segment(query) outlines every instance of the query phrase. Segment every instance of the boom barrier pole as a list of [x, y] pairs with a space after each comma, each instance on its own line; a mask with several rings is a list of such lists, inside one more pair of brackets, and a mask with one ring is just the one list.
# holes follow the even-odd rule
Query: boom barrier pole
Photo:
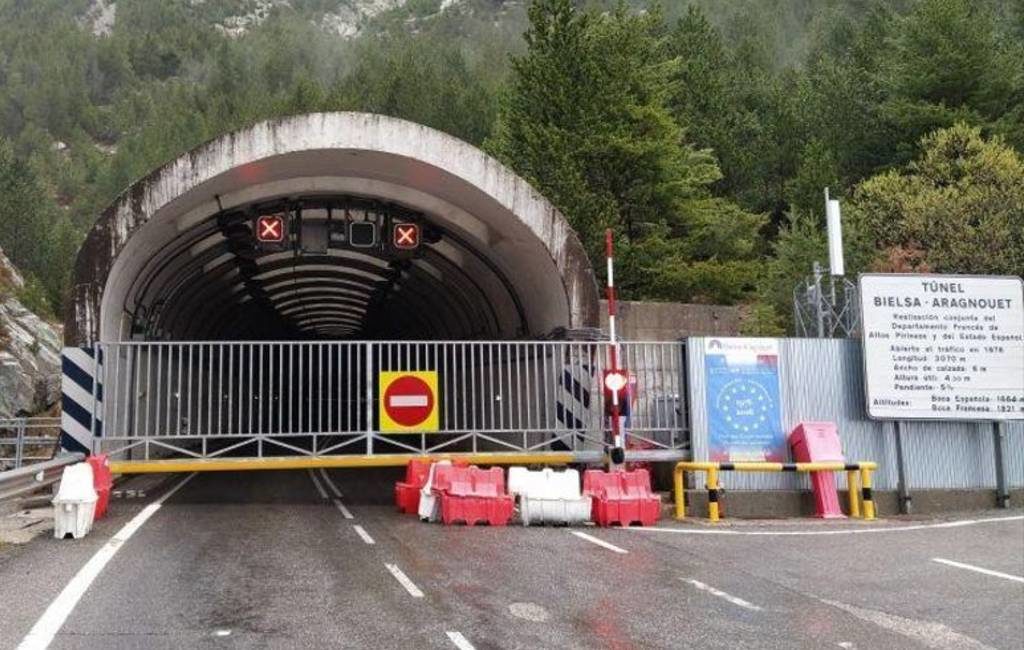
[[[607, 294], [609, 325], [609, 337], [608, 362], [609, 370], [615, 374], [618, 370], [618, 360], [619, 354], [616, 330], [616, 298], [614, 285], [613, 232], [609, 227], [606, 231], [607, 285]], [[624, 443], [621, 429], [620, 416], [619, 391], [612, 389], [611, 426], [613, 437], [613, 447], [610, 457], [611, 470], [620, 467], [624, 459]]]

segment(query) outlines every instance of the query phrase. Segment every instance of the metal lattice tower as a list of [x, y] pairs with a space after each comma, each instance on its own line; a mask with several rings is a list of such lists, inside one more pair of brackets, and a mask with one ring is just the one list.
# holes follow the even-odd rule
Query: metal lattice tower
[[794, 290], [794, 318], [796, 335], [800, 337], [823, 338], [851, 338], [858, 335], [860, 324], [859, 302], [857, 285], [843, 276], [835, 276], [826, 274], [819, 263], [815, 261], [812, 275], [804, 279]]

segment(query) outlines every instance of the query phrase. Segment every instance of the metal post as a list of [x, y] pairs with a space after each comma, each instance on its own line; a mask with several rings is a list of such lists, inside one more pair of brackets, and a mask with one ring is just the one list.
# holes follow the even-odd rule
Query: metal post
[[858, 495], [858, 470], [851, 470], [846, 472], [847, 476], [847, 480], [849, 511], [849, 517], [854, 518], [860, 518], [860, 503]]
[[906, 460], [903, 447], [902, 422], [894, 421], [894, 435], [897, 466], [898, 482], [898, 494], [899, 512], [902, 514], [911, 514], [912, 510], [912, 499], [909, 488], [909, 479], [906, 464]]
[[675, 502], [675, 516], [677, 520], [681, 520], [685, 519], [685, 488], [684, 473], [681, 467], [675, 467], [673, 474], [673, 478]]
[[1005, 422], [993, 422], [993, 442], [995, 461], [996, 493], [996, 507], [1005, 509], [1010, 507], [1010, 497], [1007, 479], [1006, 440]]
[[872, 490], [871, 470], [866, 468], [862, 467], [860, 471], [861, 477], [861, 485], [862, 495], [861, 493], [863, 515], [865, 520], [875, 520], [875, 509]]
[[373, 343], [368, 341], [365, 345], [366, 353], [365, 375], [366, 391], [366, 404], [365, 427], [367, 438], [366, 451], [367, 455], [373, 455], [373, 438], [374, 440], [373, 425], [374, 406], [373, 399], [373, 380], [374, 376], [373, 367]]
[[719, 489], [718, 474], [718, 467], [708, 467], [706, 472], [708, 496], [708, 506], [709, 520], [713, 522], [719, 521], [720, 517], [720, 497], [721, 493]]
[[26, 419], [20, 418], [16, 427], [15, 454], [14, 465], [14, 469], [18, 469], [22, 466], [24, 457], [24, 441], [26, 430]]
[[93, 368], [92, 389], [90, 415], [90, 434], [92, 438], [90, 453], [98, 453], [100, 441], [97, 435], [97, 418], [96, 414], [98, 397], [98, 386], [101, 380], [100, 369], [101, 348], [99, 344], [93, 344]]
[[822, 287], [821, 288], [822, 271], [820, 263], [815, 261], [813, 265], [815, 306], [817, 323], [817, 338], [824, 338], [824, 317]]

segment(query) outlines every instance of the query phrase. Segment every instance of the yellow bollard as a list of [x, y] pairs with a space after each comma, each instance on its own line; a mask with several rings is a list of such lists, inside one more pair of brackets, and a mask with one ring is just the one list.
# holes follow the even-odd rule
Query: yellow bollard
[[675, 502], [675, 516], [677, 520], [683, 520], [685, 517], [685, 502], [684, 479], [684, 473], [682, 468], [677, 466], [674, 470], [673, 478], [674, 480]]
[[860, 471], [861, 479], [864, 518], [866, 520], [875, 520], [875, 510], [871, 488], [871, 469], [862, 468]]
[[847, 476], [849, 507], [849, 516], [852, 518], [860, 518], [861, 515], [860, 510], [858, 494], [858, 478], [856, 470], [850, 470], [846, 472]]
[[718, 467], [707, 467], [708, 504], [709, 520], [713, 522], [719, 521], [719, 502]]

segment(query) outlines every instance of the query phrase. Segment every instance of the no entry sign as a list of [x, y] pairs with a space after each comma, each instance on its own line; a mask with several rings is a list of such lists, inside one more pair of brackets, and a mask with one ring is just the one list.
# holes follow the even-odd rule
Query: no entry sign
[[379, 398], [380, 430], [386, 433], [431, 432], [439, 430], [438, 401], [438, 379], [436, 371], [410, 371], [392, 372], [379, 372]]

